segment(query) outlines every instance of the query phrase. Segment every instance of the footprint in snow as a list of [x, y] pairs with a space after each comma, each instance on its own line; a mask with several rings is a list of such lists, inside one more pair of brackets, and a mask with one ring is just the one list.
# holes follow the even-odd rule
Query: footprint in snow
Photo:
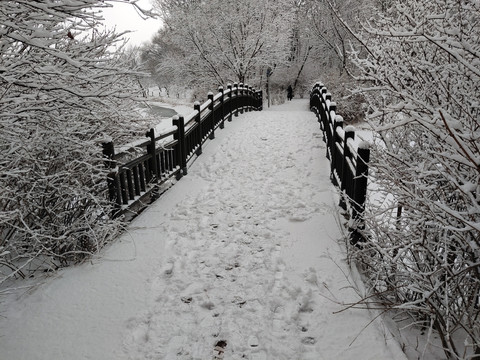
[[215, 307], [215, 306], [211, 301], [207, 301], [207, 302], [202, 303], [200, 306], [205, 309], [209, 310], [213, 310]]
[[307, 336], [309, 337], [305, 337], [301, 339], [302, 344], [309, 345], [314, 345], [316, 343], [316, 339], [313, 337]]
[[248, 344], [251, 348], [255, 348], [259, 346], [259, 342], [257, 337], [253, 335], [251, 335], [248, 340]]
[[225, 340], [221, 340], [217, 342], [214, 347], [214, 358], [212, 359], [217, 360], [224, 359], [224, 354], [227, 343]]

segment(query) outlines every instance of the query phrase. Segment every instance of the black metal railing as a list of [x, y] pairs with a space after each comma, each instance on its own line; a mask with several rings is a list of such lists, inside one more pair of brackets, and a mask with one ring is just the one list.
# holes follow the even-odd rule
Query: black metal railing
[[364, 227], [363, 216], [367, 191], [368, 167], [370, 156], [370, 150], [368, 142], [362, 141], [355, 145], [355, 128], [351, 126], [343, 127], [343, 118], [336, 114], [336, 103], [332, 101], [331, 95], [322, 83], [318, 83], [313, 86], [310, 98], [310, 107], [316, 114], [322, 130], [327, 151], [326, 156], [330, 160], [331, 170], [331, 180], [340, 190], [341, 197], [340, 205], [352, 220], [350, 223], [351, 241], [354, 245], [365, 239], [362, 234]]
[[207, 139], [214, 139], [216, 128], [224, 128], [225, 121], [231, 121], [232, 117], [244, 112], [254, 110], [262, 110], [263, 99], [262, 92], [245, 85], [235, 83], [233, 86], [229, 84], [226, 89], [220, 86], [218, 94], [209, 93], [207, 101], [203, 104], [195, 103], [193, 112], [186, 117], [176, 116], [172, 118], [172, 128], [157, 135], [155, 129], [150, 129], [146, 134], [147, 140], [141, 140], [120, 148], [117, 153], [112, 142], [102, 144], [106, 167], [112, 170], [109, 174], [107, 179], [110, 201], [114, 203], [114, 210], [112, 216], [117, 217], [124, 214], [132, 217], [158, 197], [162, 188], [172, 178], [178, 179], [187, 174], [188, 163], [195, 157], [202, 153], [202, 146]]

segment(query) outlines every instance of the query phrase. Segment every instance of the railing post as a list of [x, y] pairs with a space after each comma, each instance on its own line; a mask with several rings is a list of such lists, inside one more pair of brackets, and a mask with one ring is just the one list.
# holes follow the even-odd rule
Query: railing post
[[335, 119], [336, 111], [337, 107], [336, 106], [336, 102], [330, 100], [329, 106], [328, 117], [329, 115], [329, 120], [333, 123]]
[[[112, 170], [107, 176], [107, 182], [109, 201], [113, 203], [113, 207], [111, 215], [113, 218], [117, 215], [121, 208], [121, 195], [119, 185], [118, 177], [116, 171]], [[104, 164], [107, 169], [114, 169], [116, 166], [116, 162], [114, 161], [115, 153], [114, 146], [113, 142], [102, 143], [103, 150]]]
[[198, 130], [197, 128], [199, 134], [198, 139], [195, 140], [198, 141], [198, 147], [196, 151], [196, 155], [198, 156], [202, 154], [202, 148], [203, 136], [201, 120], [200, 105], [200, 104], [197, 100], [194, 104], [194, 110], [197, 111], [197, 115], [195, 117], [195, 121], [197, 124]]
[[219, 124], [220, 129], [224, 129], [225, 114], [224, 103], [224, 90], [223, 86], [219, 86], [218, 90], [221, 94], [220, 99], [220, 113], [221, 121], [220, 126]]
[[[158, 180], [160, 172], [157, 165], [156, 150], [155, 137], [155, 132], [153, 128], [146, 133], [146, 136], [150, 138], [150, 144], [147, 145], [147, 152], [150, 156], [149, 162], [150, 176], [150, 180], [154, 185], [153, 189], [151, 193], [151, 200], [158, 198], [158, 189], [156, 184]], [[124, 202], [125, 204], [125, 199]]]
[[235, 96], [236, 97], [235, 102], [238, 105], [236, 106], [235, 107], [235, 112], [234, 116], [237, 117], [238, 117], [239, 108], [238, 104], [240, 100], [239, 95], [239, 86], [237, 82], [236, 82], [232, 85], [234, 86]]
[[[333, 132], [331, 137], [330, 152], [330, 158], [331, 176], [331, 180], [333, 184], [337, 186], [339, 185], [335, 176], [335, 173], [337, 169], [337, 153], [336, 149], [337, 147], [336, 145], [338, 136], [337, 135], [337, 127], [343, 128], [343, 118], [340, 116], [334, 118], [333, 125]], [[337, 174], [338, 176], [338, 171]]]
[[326, 92], [325, 95], [325, 107], [328, 119], [328, 121], [332, 121], [333, 123], [333, 119], [330, 118], [330, 107], [332, 100], [332, 96], [330, 92]]
[[255, 107], [255, 102], [254, 104], [255, 98], [255, 89], [251, 86], [249, 86], [249, 111], [253, 111]]
[[350, 173], [348, 165], [348, 159], [352, 158], [352, 154], [348, 145], [348, 139], [355, 139], [355, 128], [350, 125], [345, 128], [343, 153], [344, 155], [342, 161], [342, 169], [341, 188], [340, 186], [341, 193], [340, 204], [339, 204], [342, 209], [347, 210], [347, 204], [346, 202], [351, 195], [353, 189], [346, 188], [351, 184], [353, 179], [351, 178], [355, 175]]
[[334, 123], [335, 117], [336, 105], [335, 103], [330, 101], [331, 97], [330, 95], [330, 99], [327, 99], [325, 112], [326, 114], [326, 123], [328, 132], [327, 137], [329, 143], [327, 147], [327, 157], [330, 161], [332, 158], [332, 152], [334, 148], [335, 142], [335, 121]]
[[326, 128], [328, 122], [328, 118], [327, 114], [328, 110], [326, 107], [326, 97], [327, 91], [326, 87], [323, 87], [321, 90], [320, 97], [321, 95], [321, 110], [320, 108], [322, 120], [324, 128]]
[[320, 106], [319, 111], [321, 119], [321, 128], [323, 131], [323, 139], [327, 146], [326, 147], [327, 151], [326, 149], [327, 154], [326, 156], [329, 160], [329, 153], [328, 146], [330, 142], [331, 127], [329, 123], [328, 118], [327, 112], [328, 112], [326, 101], [326, 94], [327, 90], [324, 86], [321, 90], [320, 95]]
[[115, 155], [114, 145], [111, 141], [106, 143], [102, 143], [103, 156], [104, 160], [104, 164], [107, 169], [111, 169], [115, 167], [115, 161], [113, 160]]
[[250, 102], [251, 110], [254, 111], [256, 110], [256, 92], [254, 87], [250, 87]]
[[[316, 98], [315, 95], [315, 86], [310, 93], [309, 106], [309, 107], [311, 111], [314, 107], [315, 108], [319, 109], [318, 108], [315, 103], [314, 99]], [[317, 112], [316, 115], [318, 115]], [[318, 117], [317, 118], [318, 120]]]
[[240, 107], [239, 105], [240, 114], [243, 114], [244, 110], [244, 99], [245, 101], [244, 94], [244, 85], [243, 83], [239, 83], [239, 93]]
[[210, 101], [208, 108], [210, 111], [210, 115], [209, 115], [211, 118], [210, 125], [210, 129], [209, 139], [211, 140], [215, 139], [215, 132], [214, 134], [215, 128], [215, 124], [214, 103], [214, 94], [211, 92], [209, 92], [207, 96]]
[[363, 141], [358, 145], [356, 164], [356, 172], [354, 186], [352, 217], [354, 221], [354, 228], [351, 234], [351, 244], [354, 245], [365, 240], [361, 233], [365, 228], [363, 216], [365, 205], [368, 181], [368, 165], [370, 158], [370, 146], [368, 142]]
[[156, 182], [157, 177], [158, 173], [157, 168], [156, 153], [155, 136], [155, 132], [153, 128], [146, 133], [146, 137], [150, 137], [150, 144], [147, 145], [147, 152], [150, 156], [149, 162], [150, 174], [151, 179], [155, 182]]
[[310, 109], [315, 108], [316, 110], [317, 119], [320, 124], [321, 128], [323, 132], [323, 141], [325, 141], [325, 137], [324, 133], [325, 129], [324, 125], [322, 121], [323, 117], [322, 118], [322, 113], [324, 110], [323, 105], [322, 90], [323, 84], [317, 83], [312, 90], [310, 97]]
[[182, 116], [175, 115], [172, 120], [172, 125], [177, 126], [177, 132], [173, 135], [174, 139], [178, 141], [177, 148], [178, 165], [180, 166], [180, 170], [177, 176], [178, 181], [183, 175], [187, 175], [188, 170], [187, 169], [187, 160], [186, 162], [187, 155], [186, 153], [185, 134], [184, 117]]
[[229, 110], [228, 121], [231, 122], [232, 120], [232, 110], [233, 112], [232, 105], [232, 94], [233, 90], [232, 88], [232, 84], [228, 83], [227, 86], [227, 87], [229, 90], [228, 96], [229, 100]]

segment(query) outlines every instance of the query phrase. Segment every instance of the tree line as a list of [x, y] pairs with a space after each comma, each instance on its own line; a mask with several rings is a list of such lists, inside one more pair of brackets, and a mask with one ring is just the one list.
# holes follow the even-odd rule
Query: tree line
[[[291, 84], [297, 97], [307, 94], [313, 81], [325, 73], [336, 78], [348, 73], [347, 60], [347, 44], [350, 36], [336, 20], [331, 7], [326, 1], [298, 0], [259, 1], [249, 0], [240, 1], [226, 0], [195, 1], [155, 0], [156, 8], [164, 25], [152, 39], [139, 49], [139, 56], [151, 75], [151, 83], [167, 90], [180, 84], [192, 89], [202, 88], [206, 84], [213, 87], [230, 82], [247, 83], [257, 88], [265, 88], [268, 76], [274, 90], [282, 91], [281, 97], [285, 97], [287, 87]], [[355, 4], [355, 9], [349, 8], [349, 16], [360, 16], [369, 12], [374, 4], [349, 2], [341, 7], [346, 11], [348, 5]]]

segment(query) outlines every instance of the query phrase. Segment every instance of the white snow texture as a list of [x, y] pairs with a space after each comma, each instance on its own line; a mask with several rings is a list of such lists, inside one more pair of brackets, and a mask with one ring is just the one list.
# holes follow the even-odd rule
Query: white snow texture
[[379, 318], [369, 324], [376, 314], [367, 310], [346, 309], [346, 304], [359, 300], [345, 258], [343, 234], [338, 219], [335, 191], [329, 181], [328, 164], [320, 130], [314, 114], [308, 111], [308, 100], [295, 100], [287, 104], [241, 115], [216, 132], [216, 139], [207, 143], [201, 156], [191, 166], [187, 175], [131, 223], [129, 231], [107, 250], [88, 263], [64, 271], [19, 297], [18, 290], [5, 298], [0, 311], [0, 346], [2, 359], [103, 359], [264, 359], [277, 360], [406, 359], [404, 355]]

